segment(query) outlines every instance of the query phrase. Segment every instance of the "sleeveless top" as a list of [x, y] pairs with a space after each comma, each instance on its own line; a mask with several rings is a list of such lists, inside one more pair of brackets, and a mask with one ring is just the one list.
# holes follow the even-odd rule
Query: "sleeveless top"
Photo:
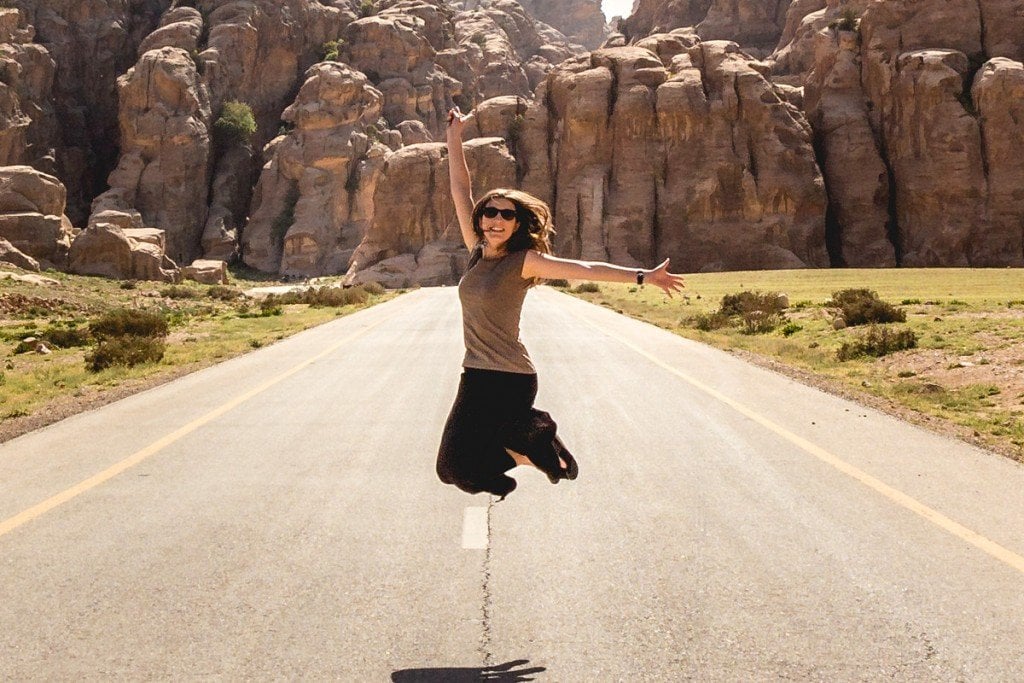
[[473, 252], [469, 267], [457, 286], [462, 307], [465, 354], [462, 367], [525, 374], [535, 374], [536, 370], [520, 337], [520, 315], [525, 296], [533, 282], [520, 276], [527, 250], [514, 252], [495, 259], [482, 259], [482, 245], [478, 245]]

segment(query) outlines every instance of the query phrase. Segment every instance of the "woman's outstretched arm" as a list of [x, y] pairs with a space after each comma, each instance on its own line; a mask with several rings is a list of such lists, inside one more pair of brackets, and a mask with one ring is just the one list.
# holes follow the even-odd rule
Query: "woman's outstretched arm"
[[638, 270], [644, 273], [644, 283], [659, 287], [671, 297], [673, 292], [681, 290], [684, 286], [684, 276], [668, 272], [669, 258], [654, 269], [642, 269], [626, 267], [602, 262], [591, 262], [561, 258], [531, 250], [527, 252], [521, 275], [526, 278], [587, 280], [626, 283], [636, 283]]
[[467, 163], [463, 152], [462, 133], [465, 122], [470, 116], [461, 113], [457, 106], [448, 112], [447, 140], [450, 184], [450, 189], [460, 227], [461, 234], [467, 249], [472, 250], [479, 241], [473, 230], [472, 217], [473, 202], [471, 179]]

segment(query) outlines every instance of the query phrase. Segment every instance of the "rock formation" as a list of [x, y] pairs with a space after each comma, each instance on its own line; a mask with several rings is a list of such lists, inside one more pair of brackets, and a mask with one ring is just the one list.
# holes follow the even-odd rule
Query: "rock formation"
[[56, 173], [55, 148], [59, 134], [52, 102], [52, 90], [56, 65], [45, 47], [33, 43], [35, 30], [32, 26], [25, 24], [23, 12], [15, 8], [0, 8], [0, 166], [23, 164], [31, 165], [50, 174]]
[[[66, 188], [66, 208], [10, 208], [0, 216], [3, 253], [21, 263], [122, 277], [178, 278], [178, 264], [241, 258], [256, 268], [292, 276], [348, 273], [353, 281], [375, 280], [395, 285], [453, 283], [466, 261], [446, 190], [445, 114], [453, 104], [474, 112], [466, 143], [477, 186], [520, 186], [552, 203], [560, 254], [644, 265], [667, 256], [682, 270], [840, 266], [945, 265], [991, 266], [1024, 265], [1024, 114], [1022, 107], [1024, 0], [639, 0], [611, 39], [596, 0], [13, 0], [17, 7], [0, 8], [0, 165], [36, 168]], [[257, 129], [236, 139], [220, 136], [218, 124], [234, 101], [251, 111]]]
[[[39, 267], [61, 269], [65, 267], [73, 229], [65, 214], [66, 192], [64, 185], [56, 178], [27, 166], [0, 167], [0, 238], [9, 243], [10, 247], [33, 260]], [[17, 256], [8, 250], [9, 257], [3, 259], [9, 261]]]
[[[788, 41], [771, 57], [773, 72], [781, 79], [805, 85], [806, 112], [816, 132], [816, 141], [831, 199], [829, 233], [832, 258], [839, 265], [944, 265], [989, 266], [1024, 264], [1020, 203], [1006, 187], [1024, 182], [1020, 167], [1008, 159], [1020, 150], [1021, 130], [1015, 100], [988, 97], [989, 87], [1013, 89], [1013, 74], [1020, 68], [1019, 49], [1006, 33], [1019, 23], [1020, 2], [989, 3], [893, 0], [870, 3], [829, 0], [823, 8], [805, 13]], [[814, 7], [811, 1], [799, 11]]]
[[173, 0], [89, 0], [18, 0], [18, 4], [35, 30], [35, 40], [47, 50], [56, 64], [53, 89], [53, 99], [60, 125], [61, 137], [56, 149], [57, 174], [68, 188], [68, 217], [77, 225], [85, 224], [91, 200], [104, 188], [107, 175], [116, 165], [118, 157], [118, 98], [116, 80], [134, 64], [138, 45], [156, 27], [160, 16], [171, 4]]

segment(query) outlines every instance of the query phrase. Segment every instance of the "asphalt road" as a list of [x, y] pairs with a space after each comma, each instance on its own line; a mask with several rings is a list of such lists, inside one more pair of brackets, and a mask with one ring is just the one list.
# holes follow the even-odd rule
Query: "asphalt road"
[[503, 503], [441, 485], [433, 473], [435, 451], [460, 373], [461, 328], [454, 289], [424, 289], [179, 380], [0, 445], [0, 680], [132, 679], [329, 679], [351, 681], [477, 681], [1015, 680], [1024, 667], [1024, 468], [1001, 457], [938, 436], [549, 289], [530, 293], [523, 334], [541, 374], [538, 407], [551, 411], [580, 463], [580, 479], [552, 486], [540, 472], [517, 470], [519, 488]]

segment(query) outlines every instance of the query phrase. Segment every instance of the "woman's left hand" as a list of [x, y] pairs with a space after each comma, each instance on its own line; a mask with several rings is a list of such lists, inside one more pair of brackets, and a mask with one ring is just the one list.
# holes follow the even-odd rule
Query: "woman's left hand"
[[683, 276], [668, 272], [670, 259], [665, 259], [665, 261], [655, 268], [646, 272], [644, 279], [644, 283], [653, 285], [661, 288], [670, 298], [674, 292], [679, 291], [685, 286]]

